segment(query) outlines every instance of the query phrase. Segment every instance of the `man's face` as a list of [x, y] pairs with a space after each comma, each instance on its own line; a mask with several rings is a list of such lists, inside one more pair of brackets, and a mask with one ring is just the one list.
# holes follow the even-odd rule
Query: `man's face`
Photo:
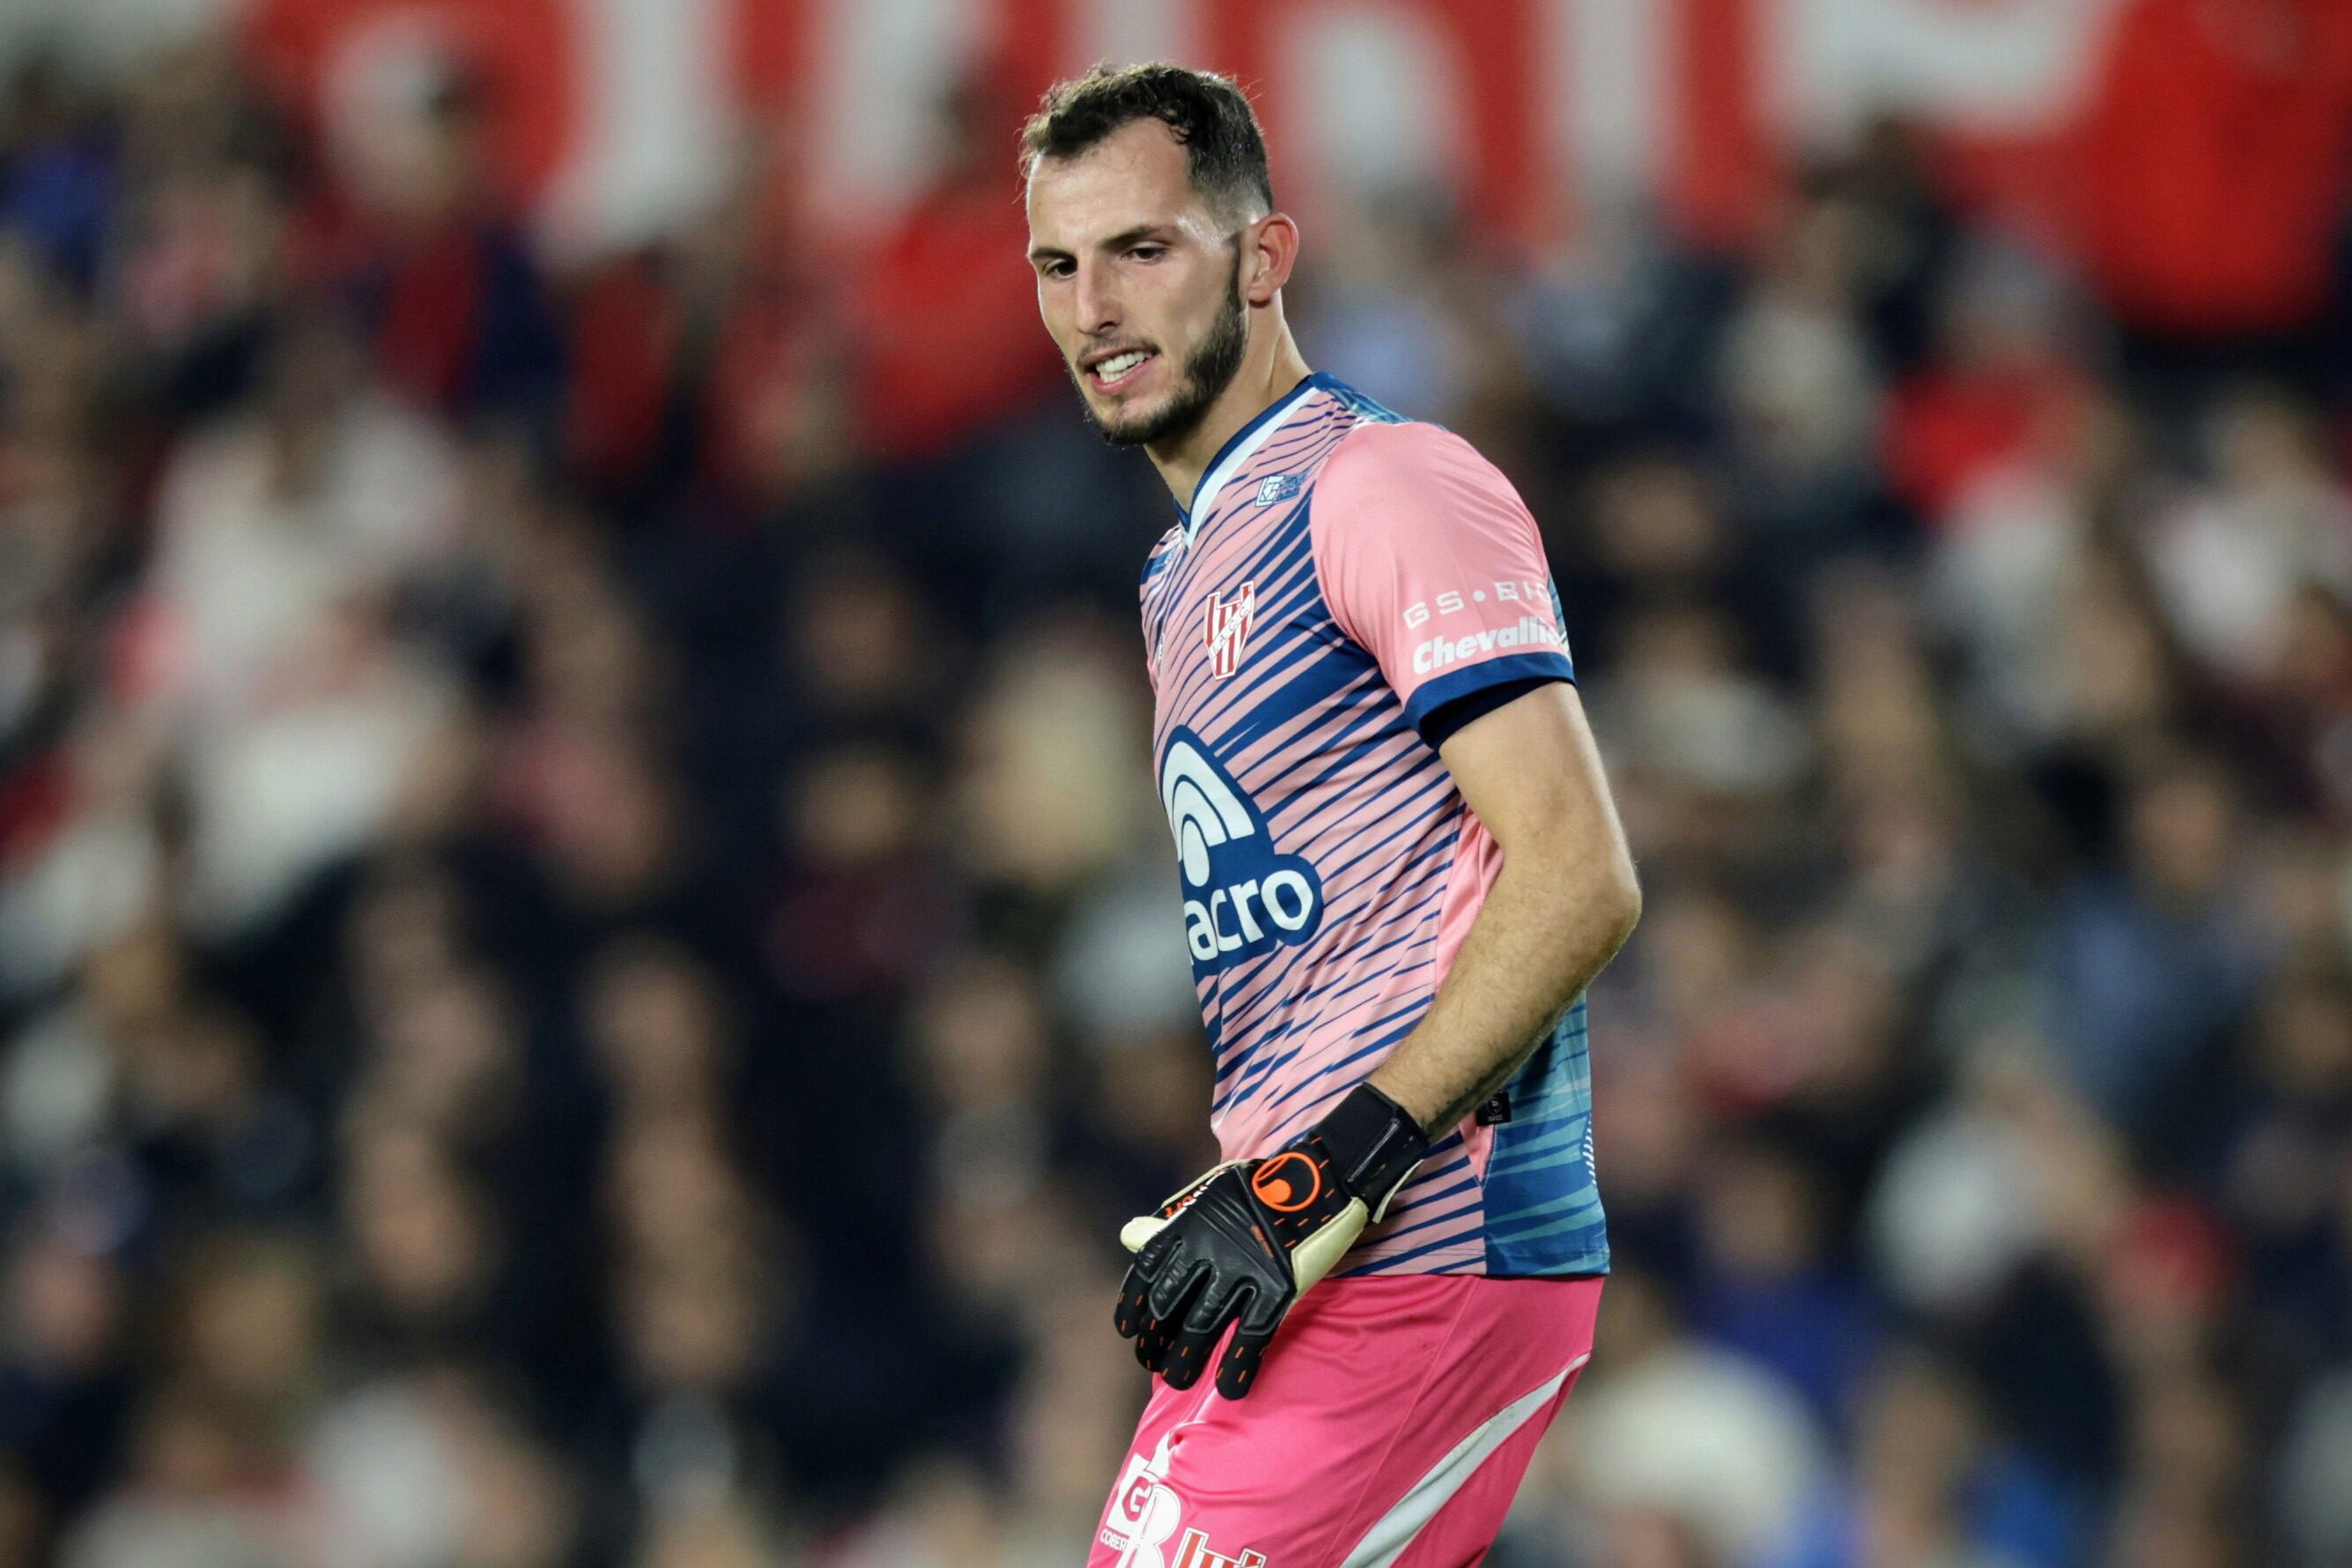
[[1240, 279], [1243, 250], [1188, 179], [1184, 150], [1161, 121], [1147, 119], [1129, 124], [1075, 159], [1040, 162], [1028, 183], [1027, 209], [1041, 313], [1064, 357], [1088, 412], [1108, 440], [1118, 445], [1153, 444], [1180, 438], [1195, 427], [1240, 369], [1248, 337]]

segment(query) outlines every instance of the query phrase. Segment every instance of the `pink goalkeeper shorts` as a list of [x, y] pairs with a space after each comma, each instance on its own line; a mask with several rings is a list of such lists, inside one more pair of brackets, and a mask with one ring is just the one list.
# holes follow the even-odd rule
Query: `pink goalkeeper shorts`
[[1522, 1279], [1423, 1275], [1328, 1280], [1305, 1295], [1279, 1331], [1246, 1398], [1230, 1402], [1214, 1393], [1213, 1361], [1192, 1389], [1177, 1393], [1158, 1380], [1097, 1533], [1088, 1568], [1450, 1568], [1480, 1561], [1501, 1526], [1537, 1445], [1591, 1354], [1601, 1278]]

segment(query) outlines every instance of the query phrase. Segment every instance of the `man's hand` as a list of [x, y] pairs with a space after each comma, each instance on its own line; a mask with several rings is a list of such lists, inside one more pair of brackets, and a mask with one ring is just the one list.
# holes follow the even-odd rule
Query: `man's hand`
[[1122, 1286], [1115, 1321], [1119, 1334], [1135, 1340], [1138, 1361], [1178, 1390], [1192, 1386], [1225, 1329], [1239, 1324], [1218, 1366], [1218, 1393], [1236, 1400], [1246, 1394], [1268, 1343], [1297, 1297], [1323, 1278], [1386, 1206], [1428, 1151], [1428, 1139], [1413, 1119], [1372, 1086], [1364, 1083], [1344, 1097], [1322, 1121], [1268, 1157], [1218, 1165], [1175, 1194], [1155, 1214], [1129, 1222], [1120, 1239], [1137, 1256]]

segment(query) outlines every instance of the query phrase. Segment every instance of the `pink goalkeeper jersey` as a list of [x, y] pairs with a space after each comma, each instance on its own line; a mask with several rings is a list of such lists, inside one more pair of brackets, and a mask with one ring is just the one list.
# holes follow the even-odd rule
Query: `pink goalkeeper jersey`
[[[1204, 474], [1191, 512], [1157, 544], [1142, 574], [1142, 618], [1155, 699], [1154, 765], [1178, 850], [1186, 934], [1216, 1073], [1211, 1120], [1228, 1159], [1264, 1155], [1304, 1129], [1377, 1066], [1426, 1010], [1499, 868], [1499, 855], [1424, 734], [1451, 707], [1501, 684], [1574, 678], [1537, 526], [1509, 483], [1464, 440], [1436, 426], [1406, 421], [1328, 375], [1314, 374], [1236, 434]], [[1340, 1272], [1604, 1273], [1609, 1251], [1592, 1171], [1584, 1006], [1580, 998], [1490, 1108], [1438, 1138], [1430, 1156]]]

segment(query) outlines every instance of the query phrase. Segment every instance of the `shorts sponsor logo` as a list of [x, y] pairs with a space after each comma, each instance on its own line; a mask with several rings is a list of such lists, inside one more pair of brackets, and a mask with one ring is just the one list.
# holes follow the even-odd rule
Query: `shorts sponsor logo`
[[1120, 1553], [1120, 1568], [1170, 1568], [1165, 1546], [1181, 1521], [1182, 1502], [1165, 1480], [1171, 1439], [1163, 1436], [1152, 1456], [1132, 1455], [1112, 1496], [1099, 1535], [1100, 1543]]
[[1515, 625], [1462, 636], [1433, 638], [1420, 644], [1413, 652], [1412, 669], [1417, 674], [1425, 674], [1502, 649], [1527, 647], [1561, 647], [1565, 641], [1554, 626], [1534, 616], [1522, 616]]
[[1223, 1555], [1210, 1549], [1204, 1531], [1195, 1528], [1185, 1531], [1171, 1568], [1263, 1568], [1268, 1560], [1263, 1552], [1246, 1548], [1235, 1555]]
[[1237, 670], [1255, 616], [1255, 584], [1246, 580], [1228, 597], [1212, 594], [1206, 605], [1205, 635], [1213, 676], [1220, 679], [1230, 679]]
[[1318, 931], [1322, 909], [1322, 889], [1314, 869], [1303, 857], [1277, 853], [1263, 817], [1233, 778], [1217, 763], [1199, 737], [1180, 726], [1170, 737], [1160, 767], [1160, 792], [1179, 852], [1187, 941], [1197, 971], [1214, 970], [1283, 945], [1303, 944]]

